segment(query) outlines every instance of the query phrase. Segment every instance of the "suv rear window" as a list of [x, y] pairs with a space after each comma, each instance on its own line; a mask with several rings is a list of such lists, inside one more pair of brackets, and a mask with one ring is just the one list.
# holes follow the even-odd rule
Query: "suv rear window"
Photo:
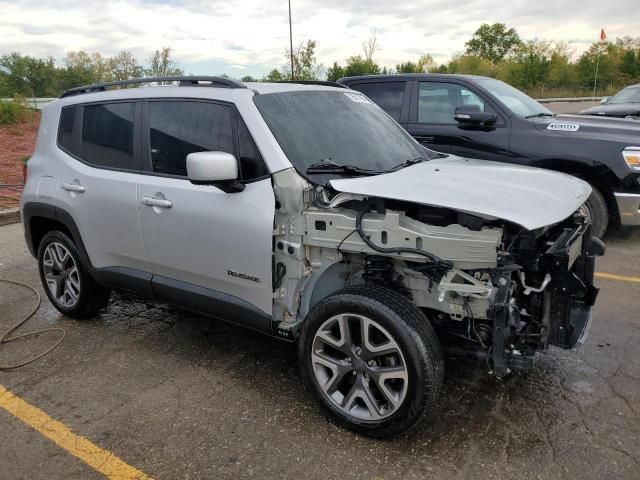
[[87, 105], [83, 107], [82, 134], [81, 151], [80, 158], [92, 164], [104, 167], [131, 170], [135, 168], [133, 149], [135, 103], [115, 103], [109, 104]]
[[352, 85], [349, 87], [364, 94], [386, 111], [389, 115], [397, 121], [399, 121], [406, 82], [395, 81], [397, 82], [385, 82], [365, 83]]

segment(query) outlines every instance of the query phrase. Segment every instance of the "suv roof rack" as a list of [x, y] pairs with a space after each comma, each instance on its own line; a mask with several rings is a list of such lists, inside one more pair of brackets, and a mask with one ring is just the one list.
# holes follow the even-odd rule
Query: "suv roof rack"
[[272, 83], [290, 83], [308, 85], [320, 85], [340, 88], [349, 89], [349, 87], [345, 85], [336, 82], [317, 80], [285, 80], [281, 81], [277, 81]]
[[164, 77], [135, 78], [127, 80], [107, 82], [90, 85], [71, 88], [63, 92], [60, 98], [72, 96], [81, 94], [106, 91], [108, 87], [164, 82], [179, 82], [179, 86], [206, 86], [222, 88], [247, 88], [244, 84], [238, 81], [223, 77], [207, 76], [168, 76]]

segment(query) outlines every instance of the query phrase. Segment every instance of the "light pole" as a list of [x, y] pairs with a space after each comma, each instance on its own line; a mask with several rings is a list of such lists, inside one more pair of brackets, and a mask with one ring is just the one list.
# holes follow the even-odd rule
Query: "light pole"
[[294, 80], [294, 65], [293, 52], [292, 31], [292, 27], [291, 6], [291, 0], [288, 0], [289, 18], [290, 41], [290, 50], [291, 72], [291, 80]]

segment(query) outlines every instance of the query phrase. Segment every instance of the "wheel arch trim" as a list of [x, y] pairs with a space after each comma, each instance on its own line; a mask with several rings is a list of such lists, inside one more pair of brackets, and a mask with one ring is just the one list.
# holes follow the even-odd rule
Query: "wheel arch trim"
[[47, 203], [39, 202], [28, 202], [23, 205], [22, 214], [23, 222], [25, 233], [25, 239], [30, 253], [36, 258], [38, 245], [35, 244], [34, 232], [32, 231], [33, 221], [39, 218], [41, 218], [61, 224], [67, 229], [80, 253], [82, 260], [91, 272], [94, 270], [88, 254], [86, 250], [78, 228], [74, 219], [66, 210]]

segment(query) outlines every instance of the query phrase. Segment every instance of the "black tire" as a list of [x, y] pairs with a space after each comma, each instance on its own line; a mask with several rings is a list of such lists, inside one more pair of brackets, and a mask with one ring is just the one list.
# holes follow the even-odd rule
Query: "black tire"
[[[48, 298], [55, 308], [63, 314], [70, 317], [80, 319], [90, 318], [106, 306], [110, 298], [111, 290], [98, 284], [92, 279], [84, 262], [75, 244], [67, 235], [60, 231], [49, 231], [42, 239], [38, 248], [38, 265], [41, 281]], [[54, 243], [61, 244], [67, 249], [77, 269], [79, 281], [79, 292], [76, 302], [71, 305], [64, 306], [51, 291], [45, 277], [45, 267], [44, 262], [46, 248]]]
[[585, 203], [585, 206], [588, 210], [592, 225], [592, 234], [599, 238], [603, 237], [607, 230], [609, 222], [609, 213], [607, 204], [605, 199], [598, 189], [592, 185], [592, 193]]
[[[441, 346], [430, 322], [422, 312], [404, 296], [386, 288], [370, 285], [347, 288], [318, 302], [305, 319], [299, 340], [298, 353], [302, 376], [306, 384], [315, 394], [316, 398], [333, 421], [340, 425], [364, 435], [379, 438], [390, 437], [415, 427], [434, 409], [442, 389], [444, 367]], [[373, 420], [364, 420], [351, 415], [343, 410], [325, 394], [314, 372], [312, 353], [316, 333], [327, 320], [339, 314], [360, 315], [375, 321], [389, 333], [401, 351], [408, 375], [406, 393], [401, 403], [389, 417]]]

